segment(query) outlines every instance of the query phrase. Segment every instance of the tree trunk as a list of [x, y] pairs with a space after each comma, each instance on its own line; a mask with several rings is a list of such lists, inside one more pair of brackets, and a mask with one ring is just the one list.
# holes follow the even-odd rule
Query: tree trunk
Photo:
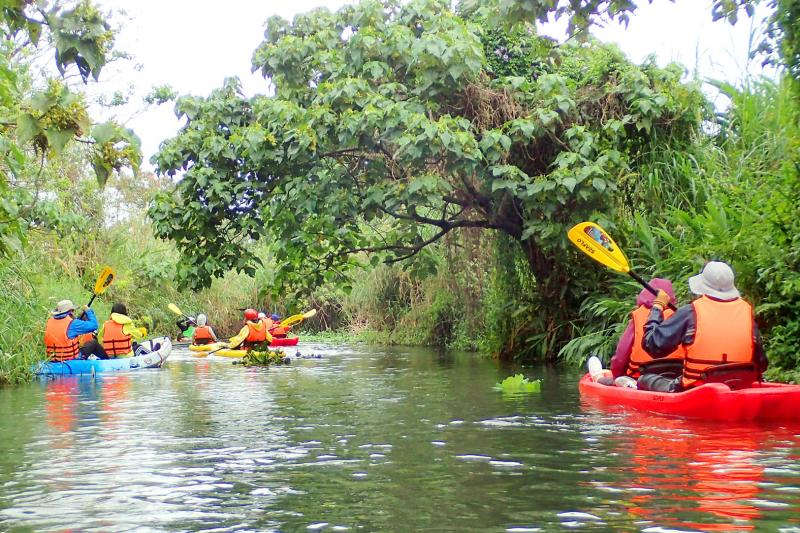
[[[538, 338], [539, 350], [545, 360], [554, 361], [560, 348], [573, 336], [571, 322], [577, 315], [581, 301], [574, 297], [575, 292], [568, 289], [573, 281], [570, 276], [570, 269], [566, 266], [563, 258], [545, 254], [546, 253], [531, 239], [519, 242], [535, 280], [535, 294], [531, 295], [533, 300], [533, 313], [523, 318], [527, 322], [521, 326], [519, 335]], [[521, 344], [518, 342], [508, 342], [499, 355], [501, 359], [518, 359], [518, 354], [511, 353], [512, 346]]]

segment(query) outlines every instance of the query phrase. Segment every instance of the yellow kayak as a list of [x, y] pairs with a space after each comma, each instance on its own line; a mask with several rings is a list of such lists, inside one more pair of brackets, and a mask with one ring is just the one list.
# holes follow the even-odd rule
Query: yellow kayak
[[226, 357], [236, 358], [240, 358], [244, 356], [247, 352], [247, 350], [235, 349], [227, 349], [227, 348], [216, 352], [211, 355]]
[[246, 350], [225, 348], [219, 349], [224, 345], [221, 343], [211, 343], [213, 344], [199, 345], [190, 345], [188, 349], [194, 352], [195, 357], [201, 357], [209, 355], [209, 352], [216, 350], [212, 355], [226, 357], [239, 358], [244, 356], [247, 352]]
[[206, 352], [211, 351], [222, 346], [220, 343], [210, 343], [212, 344], [200, 345], [196, 345], [192, 344], [188, 346], [188, 350], [196, 352]]

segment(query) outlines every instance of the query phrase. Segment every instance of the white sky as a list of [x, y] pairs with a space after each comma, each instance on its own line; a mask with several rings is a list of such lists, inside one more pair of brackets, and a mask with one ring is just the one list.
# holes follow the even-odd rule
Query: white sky
[[[263, 39], [264, 23], [269, 16], [277, 14], [291, 20], [294, 15], [323, 5], [333, 10], [349, 2], [342, 0], [228, 0], [221, 2], [190, 0], [98, 0], [103, 9], [123, 9], [130, 19], [124, 25], [117, 38], [117, 48], [133, 54], [141, 69], [136, 71], [132, 62], [103, 71], [100, 89], [108, 94], [116, 88], [132, 87], [131, 106], [118, 116], [141, 137], [145, 161], [143, 167], [150, 168], [149, 159], [156, 152], [161, 141], [174, 135], [180, 125], [169, 103], [135, 113], [131, 108], [143, 107], [142, 98], [153, 86], [169, 84], [180, 94], [206, 95], [228, 76], [239, 76], [248, 95], [266, 92], [266, 84], [259, 74], [250, 73], [250, 60], [253, 52]], [[593, 32], [603, 41], [615, 42], [637, 63], [652, 53], [657, 54], [659, 65], [678, 60], [692, 72], [697, 68], [701, 77], [724, 79], [731, 82], [742, 81], [748, 69], [752, 72], [759, 70], [747, 60], [751, 20], [744, 18], [734, 28], [724, 22], [711, 23], [710, 0], [656, 0], [653, 6], [642, 0], [639, 9], [627, 28], [614, 23]], [[560, 38], [564, 31], [557, 25], [550, 25], [541, 32]]]

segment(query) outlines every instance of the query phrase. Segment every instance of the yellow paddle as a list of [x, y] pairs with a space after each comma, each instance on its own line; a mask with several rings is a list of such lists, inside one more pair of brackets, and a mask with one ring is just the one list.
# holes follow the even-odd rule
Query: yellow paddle
[[[657, 295], [658, 291], [637, 274], [631, 270], [627, 258], [621, 249], [604, 229], [594, 222], [582, 222], [569, 229], [568, 236], [569, 240], [584, 253], [596, 261], [618, 272], [626, 273], [653, 294]], [[677, 309], [673, 304], [668, 303], [669, 309]]]
[[293, 315], [288, 317], [280, 323], [280, 327], [287, 327], [297, 323], [299, 323], [306, 319], [311, 318], [317, 314], [317, 309], [312, 309], [307, 312]]
[[183, 316], [185, 318], [191, 323], [195, 325], [196, 326], [197, 325], [195, 321], [194, 321], [188, 316], [182, 313], [182, 311], [173, 303], [169, 303], [168, 305], [168, 309], [177, 315]]
[[[93, 294], [86, 307], [90, 307], [97, 296], [105, 292], [112, 283], [115, 277], [115, 272], [111, 267], [106, 266], [102, 270], [95, 283], [93, 290]], [[85, 316], [85, 312], [82, 312], [81, 317]]]

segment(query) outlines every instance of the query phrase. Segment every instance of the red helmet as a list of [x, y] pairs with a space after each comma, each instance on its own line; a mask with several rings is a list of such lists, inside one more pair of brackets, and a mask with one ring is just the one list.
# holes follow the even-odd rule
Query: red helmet
[[246, 309], [244, 312], [244, 319], [246, 320], [253, 321], [257, 319], [258, 317], [258, 312], [255, 310], [251, 308], [252, 309]]

